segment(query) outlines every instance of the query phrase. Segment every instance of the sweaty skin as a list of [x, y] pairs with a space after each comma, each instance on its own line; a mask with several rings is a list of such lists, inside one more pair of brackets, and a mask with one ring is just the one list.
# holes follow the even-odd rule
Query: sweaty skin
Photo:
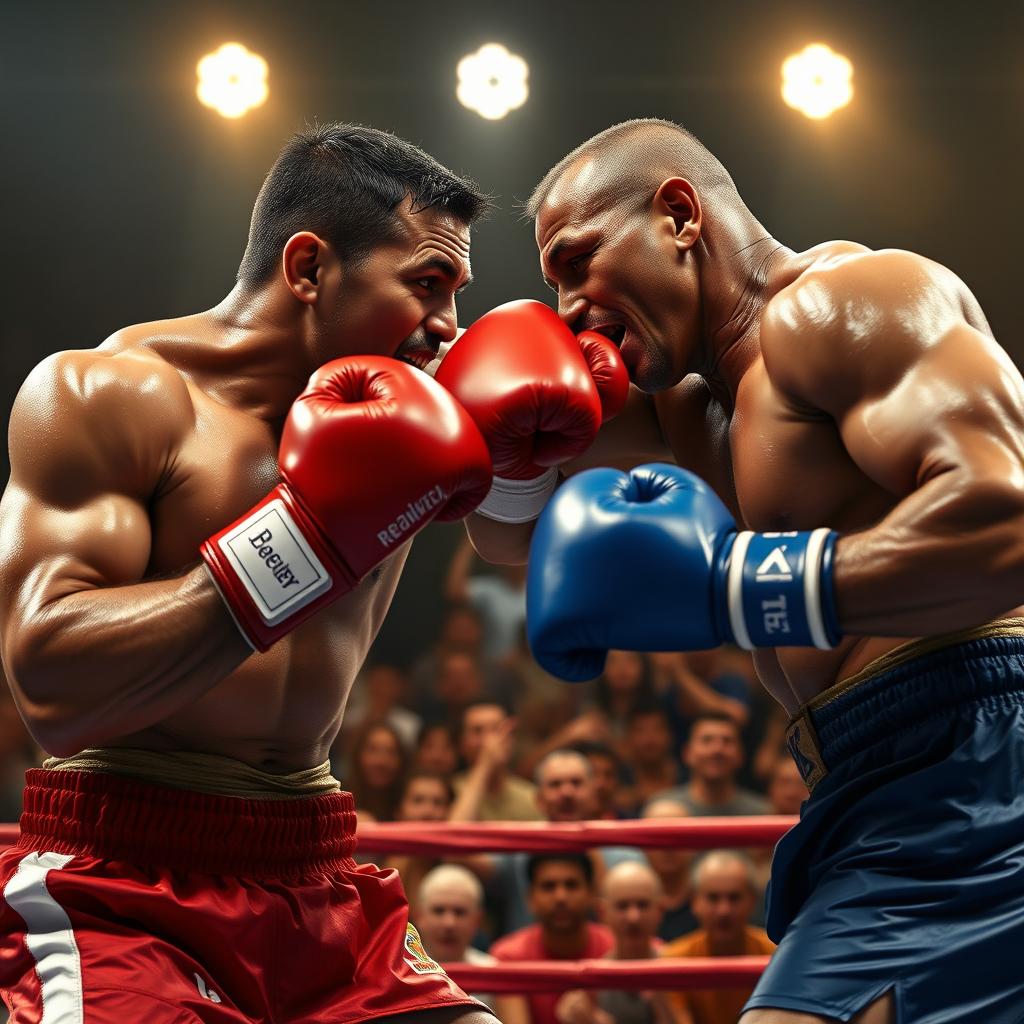
[[21, 712], [43, 749], [60, 756], [98, 745], [211, 753], [231, 757], [276, 774], [301, 770], [323, 763], [337, 734], [352, 683], [388, 610], [409, 550], [406, 542], [350, 592], [261, 654], [251, 654], [198, 558], [199, 543], [256, 504], [278, 481], [277, 449], [285, 414], [315, 368], [333, 357], [363, 353], [396, 355], [423, 368], [455, 334], [455, 294], [469, 279], [469, 228], [431, 210], [412, 213], [407, 202], [398, 212], [404, 229], [396, 241], [379, 247], [356, 269], [341, 267], [330, 246], [309, 232], [293, 236], [283, 252], [283, 277], [256, 295], [236, 291], [207, 313], [120, 330], [95, 350], [62, 352], [44, 361], [29, 377], [16, 400], [10, 427], [11, 479], [1, 504], [0, 610], [4, 659]]
[[[791, 715], [822, 691], [908, 639], [963, 629], [1022, 611], [1024, 548], [1024, 381], [991, 332], [974, 296], [950, 270], [915, 254], [834, 241], [797, 254], [774, 241], [743, 207], [704, 209], [693, 185], [680, 178], [666, 179], [647, 209], [634, 215], [599, 199], [601, 172], [592, 157], [566, 169], [538, 209], [536, 235], [544, 278], [558, 291], [560, 315], [574, 330], [626, 328], [620, 349], [635, 384], [628, 409], [573, 468], [668, 459], [708, 480], [743, 528], [759, 531], [807, 530], [826, 525], [841, 532], [834, 565], [839, 617], [846, 636], [833, 652], [798, 647], [758, 651], [754, 655], [760, 678]], [[523, 534], [507, 542], [509, 551], [523, 549]]]

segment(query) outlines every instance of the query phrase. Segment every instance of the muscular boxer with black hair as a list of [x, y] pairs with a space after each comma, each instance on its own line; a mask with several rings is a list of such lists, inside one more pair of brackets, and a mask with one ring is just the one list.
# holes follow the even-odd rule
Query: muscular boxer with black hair
[[[484, 195], [415, 147], [383, 131], [329, 124], [298, 135], [284, 148], [259, 194], [236, 286], [220, 304], [198, 315], [124, 328], [94, 349], [59, 352], [36, 367], [18, 394], [10, 425], [11, 479], [0, 506], [2, 653], [22, 716], [51, 759], [28, 776], [20, 841], [0, 859], [0, 990], [17, 1018], [57, 1024], [316, 1022], [413, 1019], [432, 1024], [481, 1024], [490, 1015], [452, 983], [419, 944], [396, 872], [354, 863], [355, 821], [352, 799], [330, 775], [328, 759], [354, 679], [388, 609], [414, 534], [433, 518], [462, 518], [490, 494], [493, 468], [516, 473], [503, 457], [502, 422], [488, 422], [486, 402], [469, 411], [429, 375], [441, 347], [456, 338], [456, 295], [470, 282], [470, 226], [487, 204]], [[519, 390], [510, 396], [493, 380], [489, 395], [514, 419], [520, 446], [542, 427], [552, 464], [588, 447], [600, 422], [601, 399], [580, 346], [550, 310], [541, 381], [534, 380], [515, 310], [497, 313]], [[560, 448], [558, 416], [575, 423]]]

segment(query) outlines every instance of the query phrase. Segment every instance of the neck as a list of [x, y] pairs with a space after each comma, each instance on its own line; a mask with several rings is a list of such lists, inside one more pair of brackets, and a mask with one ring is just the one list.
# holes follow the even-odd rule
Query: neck
[[617, 940], [610, 957], [617, 960], [634, 960], [654, 958], [658, 955], [649, 938], [643, 938]]
[[588, 934], [585, 921], [579, 928], [571, 932], [551, 931], [542, 924], [542, 940], [545, 950], [553, 957], [576, 958], [582, 955], [586, 950]]
[[308, 346], [304, 314], [309, 310], [273, 285], [255, 291], [239, 284], [216, 306], [202, 315], [207, 321], [215, 341], [198, 361], [197, 373], [213, 396], [223, 403], [269, 421], [283, 418], [319, 363]]
[[759, 353], [758, 326], [764, 306], [779, 288], [779, 269], [792, 252], [773, 238], [745, 207], [740, 203], [729, 207], [719, 208], [705, 222], [697, 255], [700, 278], [702, 321], [701, 329], [703, 358], [697, 370], [705, 379], [716, 398], [730, 411], [734, 408], [740, 381]]
[[711, 805], [728, 803], [735, 796], [736, 788], [734, 779], [708, 780], [694, 777], [689, 784], [690, 792], [696, 801], [702, 804]]
[[708, 948], [711, 956], [730, 956], [743, 955], [746, 947], [745, 931], [735, 935], [723, 936], [715, 936], [708, 932]]
[[634, 762], [635, 774], [638, 780], [653, 782], [662, 782], [674, 774], [672, 762], [666, 759], [661, 759], [652, 763], [640, 763]]

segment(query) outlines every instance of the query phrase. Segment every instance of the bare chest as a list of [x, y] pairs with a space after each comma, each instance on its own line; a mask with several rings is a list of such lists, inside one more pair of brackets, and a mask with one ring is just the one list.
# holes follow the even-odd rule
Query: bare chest
[[[194, 395], [195, 424], [171, 459], [158, 490], [151, 502], [152, 545], [149, 572], [153, 575], [174, 572], [197, 561], [200, 544], [209, 536], [244, 514], [280, 481], [277, 465], [278, 431], [267, 422], [224, 406], [199, 393]], [[405, 560], [405, 548], [389, 558], [352, 591], [299, 630], [294, 637], [312, 640], [319, 635], [333, 635], [335, 642], [340, 628], [355, 653], [367, 648], [385, 615]]]

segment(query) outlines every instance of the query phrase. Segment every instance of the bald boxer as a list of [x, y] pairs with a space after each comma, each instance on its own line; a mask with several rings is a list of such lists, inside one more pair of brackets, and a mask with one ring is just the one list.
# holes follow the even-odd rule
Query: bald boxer
[[[296, 136], [278, 158], [258, 196], [236, 287], [205, 313], [124, 328], [93, 349], [57, 353], [34, 370], [18, 394], [10, 424], [11, 479], [0, 508], [2, 653], [22, 716], [52, 760], [29, 773], [20, 843], [0, 859], [0, 987], [16, 1018], [58, 1024], [113, 1021], [326, 1024], [416, 1014], [417, 1021], [481, 1024], [487, 1013], [452, 984], [418, 941], [396, 873], [354, 864], [354, 805], [329, 772], [328, 758], [354, 678], [390, 605], [413, 535], [430, 519], [464, 517], [492, 491], [492, 469], [517, 470], [490, 453], [532, 444], [531, 423], [541, 424], [549, 465], [587, 448], [600, 421], [601, 400], [577, 341], [552, 312], [538, 326], [536, 309], [503, 311], [467, 336], [469, 350], [481, 332], [512, 350], [517, 392], [510, 399], [494, 381], [486, 397], [516, 422], [515, 444], [507, 442], [479, 392], [473, 416], [424, 371], [456, 336], [456, 294], [470, 282], [470, 226], [487, 203], [478, 190], [411, 145], [372, 128], [330, 124]], [[529, 365], [522, 318], [542, 351], [543, 369]]]
[[547, 506], [532, 537], [527, 605], [531, 646], [542, 666], [568, 680], [595, 676], [609, 648], [695, 650], [730, 642], [753, 650], [761, 680], [792, 716], [788, 745], [813, 795], [775, 854], [767, 931], [782, 944], [748, 1004], [742, 1024], [977, 1020], [1016, 1024], [1024, 1011], [1024, 976], [1010, 951], [1024, 945], [1024, 802], [1019, 798], [1024, 721], [1024, 384], [965, 284], [948, 269], [913, 253], [832, 241], [798, 253], [773, 238], [744, 203], [726, 169], [697, 139], [671, 122], [642, 120], [620, 124], [588, 140], [550, 170], [530, 199], [541, 265], [567, 326], [603, 332], [619, 346], [634, 386], [628, 409], [585, 457], [590, 466], [651, 464], [625, 472], [599, 468], [571, 477]]

